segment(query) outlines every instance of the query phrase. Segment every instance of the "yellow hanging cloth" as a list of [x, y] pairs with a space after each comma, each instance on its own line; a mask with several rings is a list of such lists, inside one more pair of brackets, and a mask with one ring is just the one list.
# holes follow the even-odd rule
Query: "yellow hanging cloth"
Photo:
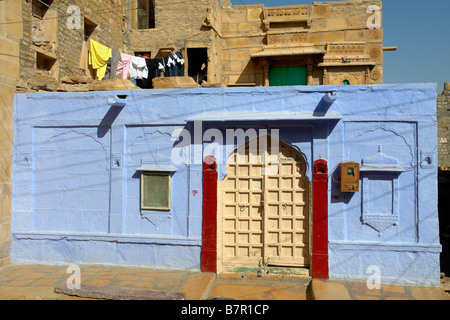
[[105, 46], [91, 39], [90, 42], [89, 60], [89, 64], [92, 65], [93, 69], [97, 69], [97, 79], [102, 80], [106, 72], [107, 64], [108, 60], [112, 57], [112, 49]]

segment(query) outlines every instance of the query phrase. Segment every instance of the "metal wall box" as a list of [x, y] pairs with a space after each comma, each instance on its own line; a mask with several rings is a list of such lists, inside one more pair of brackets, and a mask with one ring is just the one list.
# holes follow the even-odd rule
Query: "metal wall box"
[[348, 192], [352, 193], [359, 192], [359, 178], [360, 176], [359, 163], [353, 162], [345, 162], [341, 163], [340, 170], [340, 192]]

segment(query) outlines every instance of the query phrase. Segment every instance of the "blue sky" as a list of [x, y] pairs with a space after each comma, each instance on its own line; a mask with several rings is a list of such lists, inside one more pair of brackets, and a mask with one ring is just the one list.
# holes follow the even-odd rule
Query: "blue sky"
[[[397, 52], [385, 52], [384, 59], [384, 83], [415, 83], [432, 82], [438, 84], [438, 92], [443, 91], [443, 82], [450, 82], [450, 0], [383, 0], [383, 7], [384, 46], [398, 46]], [[274, 6], [312, 4], [313, 0], [231, 0], [233, 5], [252, 4], [263, 4], [267, 6]]]

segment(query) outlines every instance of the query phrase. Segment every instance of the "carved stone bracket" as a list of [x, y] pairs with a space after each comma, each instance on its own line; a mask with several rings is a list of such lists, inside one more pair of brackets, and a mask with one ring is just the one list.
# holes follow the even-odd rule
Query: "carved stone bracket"
[[397, 224], [398, 222], [398, 215], [384, 215], [368, 214], [364, 215], [363, 213], [362, 222], [365, 224], [371, 227], [378, 232], [379, 235], [388, 228]]
[[141, 218], [144, 219], [145, 219], [152, 224], [156, 231], [158, 231], [160, 226], [165, 222], [171, 220], [171, 216], [169, 215], [159, 215], [144, 213], [141, 212]]

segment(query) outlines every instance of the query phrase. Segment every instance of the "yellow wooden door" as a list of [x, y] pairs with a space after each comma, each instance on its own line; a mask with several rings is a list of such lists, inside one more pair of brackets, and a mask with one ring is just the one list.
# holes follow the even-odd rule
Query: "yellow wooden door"
[[249, 156], [249, 146], [245, 147], [245, 161], [237, 162], [237, 151], [227, 161], [227, 176], [221, 183], [219, 210], [219, 264], [225, 269], [240, 267], [259, 267], [264, 264], [280, 266], [305, 267], [309, 265], [309, 234], [308, 197], [309, 183], [304, 176], [305, 168], [305, 162], [299, 152], [284, 143], [280, 143], [277, 151], [267, 150], [269, 156], [278, 151], [278, 158], [279, 164], [277, 172], [262, 173], [271, 163], [264, 164], [261, 158]]
[[263, 189], [264, 179], [262, 175], [262, 165], [260, 161], [252, 164], [248, 161], [248, 155], [245, 156], [246, 159], [245, 164], [238, 164], [236, 160], [237, 154], [235, 153], [228, 161], [227, 167], [228, 173], [227, 177], [223, 182], [223, 201], [222, 234], [223, 244], [222, 248], [223, 260], [224, 265], [229, 266], [257, 266], [263, 256], [264, 244], [263, 226], [264, 222], [263, 217], [264, 206], [263, 197]]

